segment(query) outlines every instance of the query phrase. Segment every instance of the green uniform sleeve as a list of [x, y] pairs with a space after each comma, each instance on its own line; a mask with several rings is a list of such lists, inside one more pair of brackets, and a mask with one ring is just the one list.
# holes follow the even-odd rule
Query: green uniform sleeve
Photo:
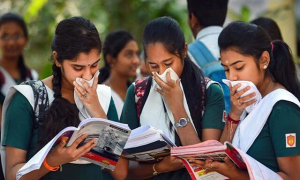
[[111, 98], [111, 99], [109, 107], [107, 114], [107, 118], [110, 120], [114, 121], [119, 122], [119, 120], [116, 108], [112, 97]]
[[[295, 104], [291, 102], [285, 101], [278, 101], [274, 106], [272, 112], [269, 117], [270, 123], [270, 134], [274, 148], [276, 156], [277, 157], [293, 156], [300, 155], [300, 108]], [[294, 140], [290, 139], [290, 143], [295, 143], [295, 147], [287, 147], [288, 145], [287, 144], [288, 140], [286, 136], [292, 135], [290, 134], [295, 135], [295, 139]]]
[[202, 120], [202, 128], [205, 129], [224, 129], [225, 122], [223, 120], [223, 115], [225, 108], [225, 104], [223, 92], [221, 88], [218, 84], [212, 84], [206, 89], [205, 102], [205, 109]]
[[28, 150], [30, 145], [34, 124], [33, 119], [34, 116], [32, 107], [28, 101], [21, 93], [17, 92], [14, 96], [12, 100], [7, 109], [5, 118], [4, 129], [4, 135], [2, 145], [5, 146], [10, 146], [25, 150]]
[[128, 88], [127, 92], [126, 97], [122, 111], [121, 117], [120, 119], [122, 123], [128, 124], [131, 129], [134, 129], [140, 126], [139, 125], [138, 119], [136, 114], [135, 97], [134, 90], [134, 86], [133, 84]]

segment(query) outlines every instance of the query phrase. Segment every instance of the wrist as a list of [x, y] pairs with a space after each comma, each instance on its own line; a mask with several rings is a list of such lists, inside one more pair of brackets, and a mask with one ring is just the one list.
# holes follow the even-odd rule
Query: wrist
[[47, 156], [46, 156], [43, 162], [44, 167], [48, 170], [51, 171], [57, 171], [60, 167], [60, 165], [54, 166], [50, 164], [48, 164], [47, 160]]
[[240, 115], [234, 114], [236, 113], [229, 112], [227, 117], [229, 117], [234, 120], [240, 120]]
[[157, 163], [154, 163], [152, 167], [153, 171], [153, 176], [155, 176], [159, 174], [160, 173], [156, 168]]
[[238, 119], [236, 119], [238, 120], [231, 118], [230, 114], [228, 114], [227, 119], [227, 121], [233, 124], [239, 124], [240, 120]]
[[179, 113], [183, 112], [181, 113], [185, 112], [184, 105], [180, 103], [178, 104], [174, 104], [170, 105], [172, 106], [168, 105], [173, 114], [174, 114], [174, 112], [178, 113], [179, 111]]
[[164, 173], [168, 172], [164, 167], [164, 166], [160, 161], [159, 163], [155, 163], [156, 165], [155, 166], [155, 170], [159, 173]]

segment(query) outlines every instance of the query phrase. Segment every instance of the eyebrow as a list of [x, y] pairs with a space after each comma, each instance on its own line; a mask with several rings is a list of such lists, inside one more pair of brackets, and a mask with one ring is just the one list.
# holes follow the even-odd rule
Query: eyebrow
[[[164, 62], [168, 61], [174, 58], [172, 57], [164, 60], [161, 61]], [[147, 62], [150, 64], [155, 64], [157, 63], [151, 62]]]
[[[88, 65], [85, 65], [73, 64], [74, 67], [86, 67]], [[98, 60], [91, 64], [92, 65], [93, 65], [99, 62], [100, 61], [100, 57]]]
[[[230, 66], [234, 65], [240, 62], [244, 62], [242, 60], [238, 60], [229, 65]], [[222, 63], [220, 64], [223, 66], [228, 66]]]

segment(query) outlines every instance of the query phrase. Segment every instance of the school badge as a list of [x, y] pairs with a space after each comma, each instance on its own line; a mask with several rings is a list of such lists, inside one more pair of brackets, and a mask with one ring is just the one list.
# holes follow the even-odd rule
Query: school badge
[[222, 122], [226, 123], [227, 119], [225, 118], [227, 118], [225, 109], [223, 112], [223, 115]]
[[296, 147], [296, 133], [292, 133], [288, 134], [285, 134], [286, 138], [286, 147], [288, 148], [292, 147]]

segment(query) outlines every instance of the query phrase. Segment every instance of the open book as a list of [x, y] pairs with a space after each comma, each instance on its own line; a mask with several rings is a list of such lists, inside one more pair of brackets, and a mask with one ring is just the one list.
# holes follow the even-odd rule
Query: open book
[[224, 145], [218, 141], [213, 140], [209, 140], [204, 142], [193, 145], [177, 147], [173, 147], [171, 150], [171, 155], [178, 158], [182, 160], [192, 179], [195, 180], [212, 180], [210, 179], [219, 180], [229, 179], [228, 178], [216, 172], [212, 172], [198, 167], [192, 167], [188, 160], [192, 158], [200, 160], [211, 159], [222, 162], [224, 161], [224, 157], [229, 157], [240, 169], [247, 170], [249, 174], [250, 179], [282, 179], [279, 175], [268, 168], [251, 157], [228, 142], [225, 142]]
[[154, 162], [159, 161], [161, 157], [164, 157], [170, 155], [170, 149], [176, 145], [169, 139], [167, 135], [166, 135], [160, 130], [148, 125], [145, 125], [132, 130], [131, 134], [124, 148], [123, 154], [125, 158], [136, 161], [143, 162]]
[[104, 119], [98, 118], [90, 118], [82, 121], [81, 122], [78, 127], [67, 127], [61, 131], [35, 155], [17, 172], [17, 179], [19, 179], [25, 174], [32, 171], [40, 168], [44, 159], [47, 155], [51, 148], [57, 144], [63, 139], [66, 141], [66, 146], [70, 146], [75, 140], [83, 134], [88, 134], [87, 138], [82, 141], [79, 145], [80, 146], [84, 145], [88, 141], [93, 138], [97, 138], [97, 145], [94, 147], [87, 153], [78, 159], [85, 160], [111, 170], [114, 170], [120, 156], [131, 132], [131, 131], [127, 124], [120, 123]]

